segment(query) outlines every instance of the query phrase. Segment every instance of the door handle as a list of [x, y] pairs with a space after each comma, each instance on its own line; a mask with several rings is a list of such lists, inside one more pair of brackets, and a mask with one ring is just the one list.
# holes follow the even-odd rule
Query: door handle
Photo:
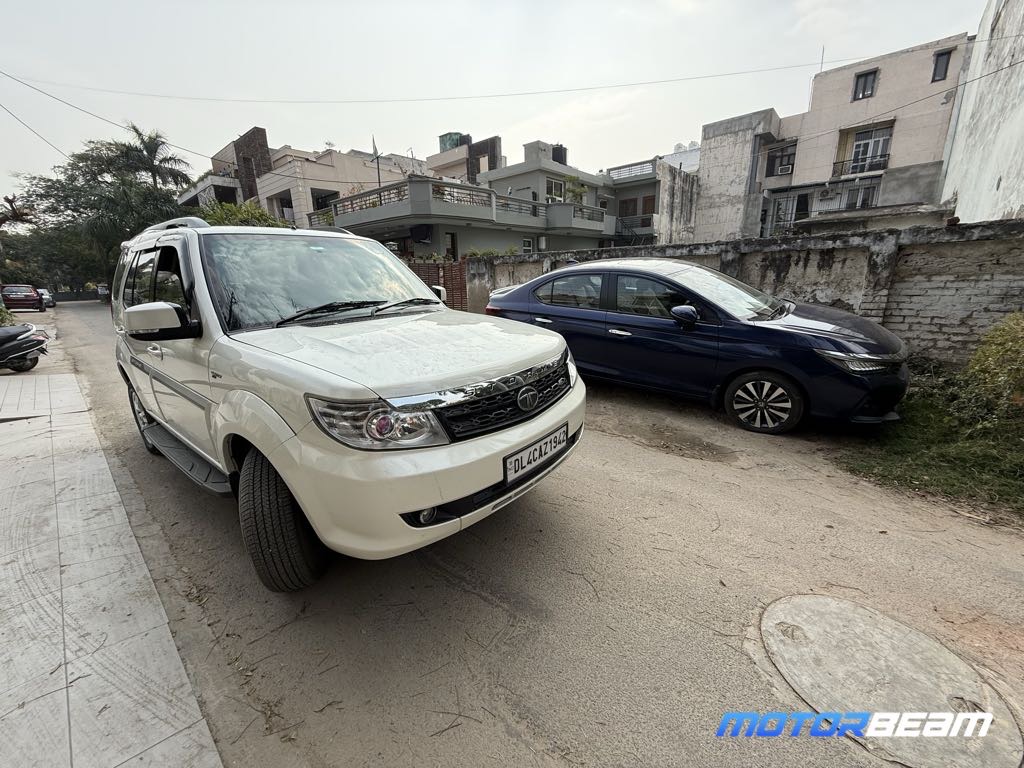
[[162, 360], [163, 358], [163, 352], [161, 347], [157, 344], [153, 344], [146, 347], [146, 352]]
[[551, 320], [546, 318], [540, 317], [535, 317], [534, 320], [536, 323], [545, 324], [551, 324], [552, 322]]
[[630, 332], [619, 329], [612, 328], [614, 329], [609, 329], [608, 333], [614, 335], [622, 337], [628, 337], [633, 335]]

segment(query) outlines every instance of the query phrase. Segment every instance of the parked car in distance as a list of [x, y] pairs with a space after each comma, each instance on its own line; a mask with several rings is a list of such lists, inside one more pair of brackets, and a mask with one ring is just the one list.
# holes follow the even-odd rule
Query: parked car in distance
[[876, 422], [897, 418], [893, 409], [904, 396], [909, 382], [904, 341], [874, 322], [834, 308], [783, 301], [710, 268], [672, 259], [620, 259], [591, 262], [560, 269], [508, 290], [492, 293], [485, 313], [555, 330], [564, 336], [583, 375], [692, 397], [723, 407], [733, 422], [750, 431], [776, 434], [794, 429], [805, 415], [858, 422]]
[[56, 307], [56, 300], [52, 292], [45, 288], [36, 288], [37, 292], [42, 296], [43, 300], [44, 306], [50, 308]]
[[336, 232], [240, 227], [211, 227], [200, 219], [188, 218], [153, 226], [123, 246], [113, 283], [112, 315], [116, 334], [116, 364], [127, 386], [131, 410], [147, 450], [165, 456], [205, 489], [237, 498], [243, 541], [261, 581], [272, 590], [295, 590], [313, 582], [325, 566], [327, 548], [363, 559], [380, 559], [408, 552], [463, 530], [522, 496], [570, 455], [582, 437], [586, 393], [563, 338], [548, 330], [444, 307], [444, 288], [428, 288], [402, 261], [377, 241]]
[[19, 309], [28, 309], [46, 312], [46, 306], [40, 293], [31, 285], [8, 284], [0, 288], [0, 294], [4, 307], [10, 310]]

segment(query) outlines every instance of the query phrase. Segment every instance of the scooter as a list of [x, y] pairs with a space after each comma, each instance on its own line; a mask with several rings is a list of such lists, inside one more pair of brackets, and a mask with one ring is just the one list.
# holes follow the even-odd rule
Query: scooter
[[34, 368], [38, 363], [40, 355], [47, 354], [46, 346], [49, 338], [45, 331], [37, 329], [34, 325], [25, 324], [13, 326], [0, 327], [0, 369], [6, 368], [16, 372], [25, 372]]

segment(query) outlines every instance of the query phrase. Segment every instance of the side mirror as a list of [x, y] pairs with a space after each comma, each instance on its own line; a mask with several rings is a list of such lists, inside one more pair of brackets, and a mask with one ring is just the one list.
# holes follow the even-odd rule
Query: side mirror
[[165, 302], [149, 302], [125, 309], [125, 327], [128, 337], [144, 341], [158, 341], [191, 338], [198, 338], [201, 334], [201, 324], [197, 321], [190, 321], [181, 306]]
[[445, 288], [438, 285], [430, 286], [435, 295], [441, 300], [442, 304], [447, 302], [447, 293]]
[[699, 320], [699, 314], [694, 306], [686, 305], [680, 305], [672, 308], [671, 311], [672, 316], [685, 328], [693, 328]]

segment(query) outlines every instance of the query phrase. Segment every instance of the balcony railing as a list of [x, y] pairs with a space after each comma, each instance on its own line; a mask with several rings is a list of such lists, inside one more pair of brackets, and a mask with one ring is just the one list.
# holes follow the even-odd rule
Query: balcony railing
[[439, 200], [459, 205], [490, 207], [493, 193], [489, 190], [468, 188], [464, 186], [444, 183], [432, 183], [431, 190], [431, 197], [435, 200]]
[[573, 217], [586, 220], [598, 222], [604, 221], [605, 212], [604, 209], [577, 204], [573, 208]]
[[496, 211], [539, 218], [546, 218], [546, 212], [547, 208], [546, 204], [507, 196], [496, 196]]
[[309, 226], [311, 228], [334, 226], [335, 220], [332, 207], [318, 210], [308, 214]]
[[872, 172], [884, 171], [888, 166], [890, 154], [878, 154], [880, 155], [867, 156], [840, 161], [834, 163], [832, 174], [833, 178], [842, 176]]
[[641, 175], [652, 174], [655, 172], [655, 162], [654, 159], [627, 165], [609, 168], [608, 173], [613, 180], [619, 180]]
[[624, 228], [635, 230], [645, 228], [649, 228], [653, 226], [653, 215], [647, 214], [648, 215], [622, 216], [618, 220]]
[[405, 181], [336, 200], [333, 204], [335, 214], [340, 215], [379, 207], [404, 201], [408, 196], [408, 183]]

